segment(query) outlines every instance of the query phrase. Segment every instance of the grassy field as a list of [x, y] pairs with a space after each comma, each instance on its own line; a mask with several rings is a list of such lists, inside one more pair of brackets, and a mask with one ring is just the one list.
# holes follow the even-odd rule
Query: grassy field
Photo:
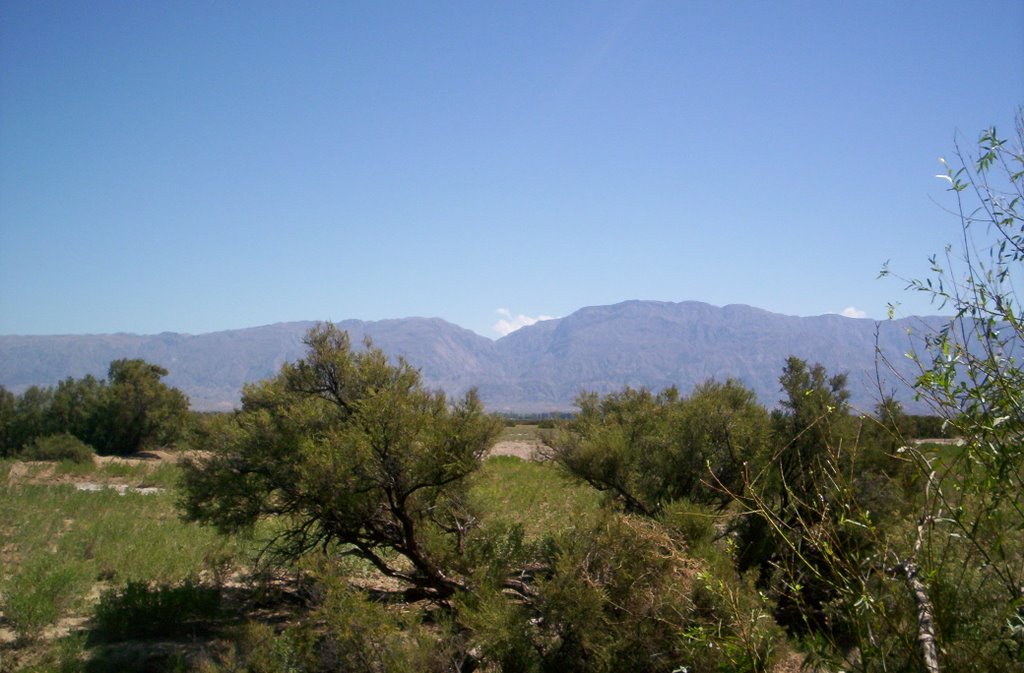
[[506, 425], [499, 436], [498, 442], [507, 442], [511, 441], [522, 442], [541, 442], [545, 432], [549, 432], [539, 427], [535, 424], [517, 424], [513, 425]]
[[217, 535], [214, 531], [180, 521], [175, 510], [177, 466], [161, 462], [114, 462], [103, 465], [0, 462], [0, 609], [0, 670], [75, 670], [86, 644], [101, 641], [91, 618], [104, 592], [134, 584], [177, 586], [188, 580], [216, 584], [249, 560], [253, 543]]
[[[33, 463], [0, 460], [0, 671], [40, 671], [191, 670], [195, 653], [229, 632], [233, 624], [260, 618], [253, 610], [258, 601], [238, 599], [237, 594], [251, 595], [258, 590], [245, 576], [260, 546], [259, 540], [220, 536], [210, 529], [182, 522], [177, 515], [175, 485], [180, 468], [171, 461], [110, 462], [105, 464]], [[473, 505], [491, 525], [520, 525], [527, 539], [560, 529], [597, 506], [598, 496], [591, 490], [568, 483], [554, 468], [507, 455], [490, 457], [471, 482], [470, 497]], [[502, 441], [536, 441], [537, 426], [507, 429]]]

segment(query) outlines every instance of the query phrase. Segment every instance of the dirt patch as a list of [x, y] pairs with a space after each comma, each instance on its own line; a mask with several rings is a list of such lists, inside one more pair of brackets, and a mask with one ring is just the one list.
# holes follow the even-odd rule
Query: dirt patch
[[95, 456], [94, 461], [97, 465], [116, 464], [133, 465], [131, 466], [144, 465], [153, 465], [163, 463], [177, 463], [185, 457], [186, 452], [175, 452], [163, 450], [149, 450], [125, 456]]
[[74, 481], [75, 489], [79, 491], [96, 492], [108, 489], [115, 490], [120, 496], [130, 492], [145, 495], [151, 495], [161, 493], [164, 489], [157, 487], [139, 487], [129, 486], [125, 484], [103, 483], [84, 481]]
[[537, 440], [525, 441], [511, 440], [513, 441], [500, 441], [496, 443], [489, 453], [489, 455], [500, 455], [514, 456], [526, 460], [542, 460], [541, 451], [544, 447], [543, 443]]
[[30, 484], [45, 485], [72, 485], [83, 491], [98, 491], [107, 488], [112, 488], [123, 494], [127, 492], [138, 492], [146, 494], [163, 492], [161, 488], [147, 487], [138, 480], [164, 464], [177, 463], [188, 457], [184, 453], [156, 450], [124, 456], [93, 456], [93, 463], [98, 470], [116, 465], [132, 469], [134, 474], [112, 474], [98, 473], [92, 470], [81, 473], [59, 471], [57, 463], [50, 461], [18, 461], [11, 464], [6, 479], [8, 485]]

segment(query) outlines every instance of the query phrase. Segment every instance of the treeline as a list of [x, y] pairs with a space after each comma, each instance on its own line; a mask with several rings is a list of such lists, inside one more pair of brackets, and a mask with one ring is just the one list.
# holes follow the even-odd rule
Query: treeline
[[18, 396], [0, 385], [0, 456], [12, 456], [26, 453], [46, 458], [51, 451], [82, 454], [83, 446], [102, 454], [130, 454], [146, 448], [172, 444], [182, 437], [189, 420], [189, 400], [180, 390], [168, 386], [161, 381], [168, 370], [140, 359], [119, 359], [110, 363], [107, 379], [101, 379], [88, 375], [80, 379], [67, 378], [54, 387], [32, 386]]
[[[901, 436], [908, 440], [915, 439], [950, 439], [955, 437], [955, 429], [945, 418], [935, 415], [905, 414], [900, 404], [896, 401], [895, 416]], [[532, 414], [499, 414], [506, 426], [511, 427], [518, 425], [533, 425], [543, 429], [554, 429], [559, 423], [572, 420], [578, 414], [575, 412], [551, 412]], [[883, 406], [876, 406], [875, 412], [886, 416]], [[885, 401], [886, 405], [893, 403], [891, 399]]]

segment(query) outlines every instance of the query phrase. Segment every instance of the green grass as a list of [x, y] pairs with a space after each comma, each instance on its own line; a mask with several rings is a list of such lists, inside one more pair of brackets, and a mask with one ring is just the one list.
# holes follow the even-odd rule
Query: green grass
[[470, 492], [471, 501], [483, 518], [503, 521], [510, 524], [521, 524], [528, 539], [567, 528], [582, 516], [599, 508], [600, 495], [592, 489], [572, 483], [554, 465], [526, 461], [510, 456], [494, 456], [486, 460], [481, 470], [473, 477]]
[[543, 430], [539, 429], [537, 425], [522, 424], [511, 426], [505, 426], [498, 437], [498, 441], [541, 441]]
[[79, 477], [94, 474], [97, 470], [96, 464], [92, 462], [76, 462], [72, 460], [63, 459], [56, 463], [55, 470], [55, 474], [73, 476]]
[[[73, 485], [12, 484], [0, 484], [0, 608], [19, 636], [30, 637], [59, 618], [88, 612], [87, 597], [98, 586], [121, 586], [128, 582], [154, 582], [172, 585], [234, 563], [248, 564], [252, 542], [219, 536], [211, 529], [180, 521], [175, 508], [175, 493], [171, 490], [153, 495], [130, 493], [122, 495], [111, 489], [94, 492], [77, 491]], [[153, 470], [115, 473], [154, 485], [171, 485], [176, 479], [177, 467], [166, 466]], [[104, 469], [90, 475], [91, 479], [110, 472]]]
[[[147, 635], [173, 621], [171, 613], [195, 607], [200, 620], [215, 612], [203, 601], [213, 601], [211, 577], [222, 577], [226, 569], [248, 567], [272, 523], [263, 527], [257, 540], [221, 536], [211, 529], [180, 521], [175, 505], [180, 468], [172, 464], [135, 464], [109, 463], [91, 467], [58, 464], [51, 474], [66, 481], [69, 476], [92, 482], [155, 486], [166, 489], [154, 495], [118, 494], [115, 490], [79, 491], [70, 483], [12, 483], [8, 478], [13, 461], [3, 460], [0, 466], [0, 605], [5, 621], [37, 655], [25, 665], [31, 670], [73, 670], [85, 660], [102, 663], [105, 644], [91, 645], [76, 634], [55, 641], [35, 638], [65, 617], [92, 617], [91, 630], [108, 637], [133, 637], [141, 622], [134, 614], [166, 608]], [[470, 497], [482, 520], [499, 525], [520, 526], [527, 541], [563, 530], [598, 508], [599, 496], [590, 489], [571, 483], [555, 467], [508, 457], [492, 457], [471, 480]], [[45, 477], [47, 466], [28, 465], [29, 476]]]
[[102, 465], [97, 471], [97, 476], [104, 478], [119, 479], [125, 479], [140, 478], [152, 469], [149, 465], [143, 463], [139, 464], [135, 464], [116, 462], [110, 462]]

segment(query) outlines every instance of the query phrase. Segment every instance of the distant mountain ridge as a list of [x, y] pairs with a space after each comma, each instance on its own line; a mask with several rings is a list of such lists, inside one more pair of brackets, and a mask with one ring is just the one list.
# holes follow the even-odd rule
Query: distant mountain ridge
[[[675, 384], [684, 394], [703, 380], [737, 378], [756, 392], [763, 404], [770, 407], [778, 403], [778, 379], [786, 357], [793, 355], [825, 365], [830, 372], [847, 371], [853, 405], [869, 411], [877, 400], [875, 344], [904, 378], [914, 379], [913, 363], [905, 357], [925, 332], [939, 328], [947, 319], [938, 317], [910, 318], [881, 322], [830, 315], [811, 317], [786, 316], [743, 305], [714, 306], [694, 301], [676, 303], [634, 300], [612, 305], [583, 308], [563, 318], [539, 322], [494, 341], [438, 318], [403, 318], [368, 322], [351, 320], [335, 323], [359, 343], [365, 335], [391, 356], [402, 356], [420, 370], [427, 385], [456, 395], [476, 386], [490, 411], [529, 413], [570, 410], [580, 390], [608, 393], [626, 385], [656, 389]], [[238, 405], [242, 385], [272, 376], [283, 363], [304, 356], [303, 336], [316, 322], [292, 322], [204, 334], [17, 336], [0, 336], [0, 384], [18, 393], [31, 385], [53, 385], [65, 377], [105, 376], [110, 360], [139, 357], [169, 369], [168, 383], [186, 392], [197, 410], [226, 410]], [[909, 390], [893, 374], [884, 371], [883, 391], [895, 391], [909, 409], [915, 409]]]

